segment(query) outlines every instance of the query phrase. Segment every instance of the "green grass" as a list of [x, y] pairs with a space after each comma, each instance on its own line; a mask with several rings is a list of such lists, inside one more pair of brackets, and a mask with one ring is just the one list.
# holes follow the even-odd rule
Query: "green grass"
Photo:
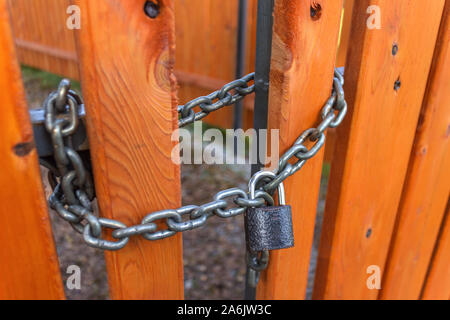
[[[43, 89], [55, 89], [58, 87], [59, 83], [64, 77], [44, 71], [39, 69], [24, 65], [22, 65], [21, 68], [24, 81], [30, 81], [39, 80], [40, 84]], [[71, 79], [72, 88], [81, 93], [81, 87], [79, 82]]]
[[323, 163], [322, 174], [322, 179], [326, 179], [328, 180], [330, 174], [330, 170], [331, 166], [330, 163], [326, 162]]

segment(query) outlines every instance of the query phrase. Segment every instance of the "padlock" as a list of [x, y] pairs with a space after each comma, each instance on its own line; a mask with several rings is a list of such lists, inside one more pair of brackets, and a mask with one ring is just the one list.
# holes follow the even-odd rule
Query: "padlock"
[[[285, 196], [283, 183], [278, 186], [278, 193], [279, 205], [255, 208], [248, 208], [244, 216], [245, 218], [246, 239], [248, 248], [254, 252], [289, 248], [294, 246], [294, 241], [292, 219], [291, 207], [285, 204]], [[259, 180], [264, 177], [275, 177], [274, 173], [267, 171], [261, 171], [253, 176], [249, 183], [250, 199], [255, 199], [256, 185]]]

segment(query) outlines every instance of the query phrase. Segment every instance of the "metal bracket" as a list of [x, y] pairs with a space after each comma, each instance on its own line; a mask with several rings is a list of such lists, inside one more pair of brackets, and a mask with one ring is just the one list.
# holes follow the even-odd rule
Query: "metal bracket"
[[[33, 109], [29, 111], [32, 124], [35, 143], [38, 153], [40, 158], [52, 156], [54, 155], [53, 143], [50, 135], [47, 131], [45, 127], [45, 109]], [[89, 150], [89, 145], [86, 131], [85, 118], [85, 110], [84, 105], [80, 105], [79, 109], [79, 113], [80, 123], [76, 132], [72, 137], [72, 142], [73, 148], [77, 151], [82, 151]]]

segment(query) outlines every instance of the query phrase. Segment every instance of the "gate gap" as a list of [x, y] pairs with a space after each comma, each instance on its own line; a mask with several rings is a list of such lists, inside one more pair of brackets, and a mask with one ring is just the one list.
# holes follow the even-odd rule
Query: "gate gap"
[[311, 250], [310, 261], [306, 293], [306, 300], [311, 300], [314, 286], [314, 282], [315, 276], [318, 257], [320, 237], [321, 237], [322, 226], [324, 214], [326, 197], [331, 164], [327, 162], [324, 162], [322, 170], [321, 179], [317, 209], [316, 214], [315, 225], [314, 229], [313, 244]]

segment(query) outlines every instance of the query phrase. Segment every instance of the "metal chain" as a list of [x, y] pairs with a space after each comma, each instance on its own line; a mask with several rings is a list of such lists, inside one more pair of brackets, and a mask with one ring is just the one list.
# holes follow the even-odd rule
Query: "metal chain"
[[[314, 128], [310, 128], [304, 131], [297, 139], [292, 146], [280, 158], [278, 166], [275, 172], [276, 177], [261, 188], [268, 192], [273, 192], [285, 179], [294, 174], [302, 168], [308, 160], [315, 156], [325, 144], [325, 131], [329, 128], [335, 128], [341, 124], [344, 119], [347, 112], [347, 104], [345, 100], [343, 87], [344, 81], [343, 75], [335, 68], [333, 83], [333, 88], [332, 93], [322, 109], [321, 114], [322, 120], [318, 126]], [[307, 140], [314, 142], [313, 146], [309, 149], [304, 145]], [[297, 161], [291, 165], [292, 159]]]
[[[185, 104], [178, 106], [178, 112], [181, 116], [179, 120], [179, 127], [182, 127], [186, 125], [202, 119], [212, 112], [227, 106], [232, 105], [241, 100], [246, 96], [254, 92], [255, 86], [253, 82], [255, 73], [251, 73], [239, 79], [235, 80], [225, 85], [220, 89], [206, 96], [202, 96], [192, 100]], [[198, 107], [202, 110], [196, 113], [195, 113], [194, 108]]]
[[[138, 225], [128, 227], [119, 221], [96, 217], [91, 204], [95, 194], [91, 176], [86, 169], [86, 165], [71, 145], [71, 136], [78, 128], [78, 111], [82, 104], [82, 99], [71, 89], [69, 80], [62, 80], [57, 92], [52, 93], [44, 103], [46, 128], [53, 140], [56, 168], [47, 163], [42, 163], [50, 169], [49, 177], [54, 190], [49, 199], [49, 204], [62, 218], [70, 223], [76, 231], [82, 234], [87, 245], [105, 250], [119, 250], [125, 246], [131, 236], [140, 235], [148, 240], [157, 240], [169, 237], [178, 233], [202, 227], [210, 217], [230, 218], [244, 213], [248, 207], [258, 207], [274, 204], [273, 195], [279, 184], [298, 170], [323, 147], [325, 140], [324, 130], [339, 126], [345, 116], [347, 109], [343, 88], [343, 77], [336, 69], [334, 78], [332, 94], [322, 109], [322, 122], [315, 128], [309, 129], [302, 133], [291, 148], [281, 157], [274, 178], [264, 176], [260, 179], [252, 179], [257, 186], [254, 198], [250, 198], [247, 190], [233, 188], [217, 192], [212, 202], [200, 205], [190, 205], [175, 209], [164, 210], [148, 214]], [[180, 126], [200, 119], [213, 111], [236, 102], [254, 90], [254, 85], [248, 85], [255, 78], [253, 73], [234, 81], [208, 96], [195, 99], [177, 109], [181, 115]], [[247, 257], [250, 267], [256, 270], [263, 270], [267, 265], [268, 253], [264, 252]], [[102, 231], [111, 229], [112, 240], [102, 239]], [[309, 150], [304, 144], [308, 139], [315, 143]], [[166, 227], [161, 229], [155, 222], [164, 220]], [[196, 114], [192, 109], [197, 105], [203, 110]], [[289, 163], [291, 159], [297, 159], [294, 164]], [[229, 92], [235, 90], [235, 95]]]

